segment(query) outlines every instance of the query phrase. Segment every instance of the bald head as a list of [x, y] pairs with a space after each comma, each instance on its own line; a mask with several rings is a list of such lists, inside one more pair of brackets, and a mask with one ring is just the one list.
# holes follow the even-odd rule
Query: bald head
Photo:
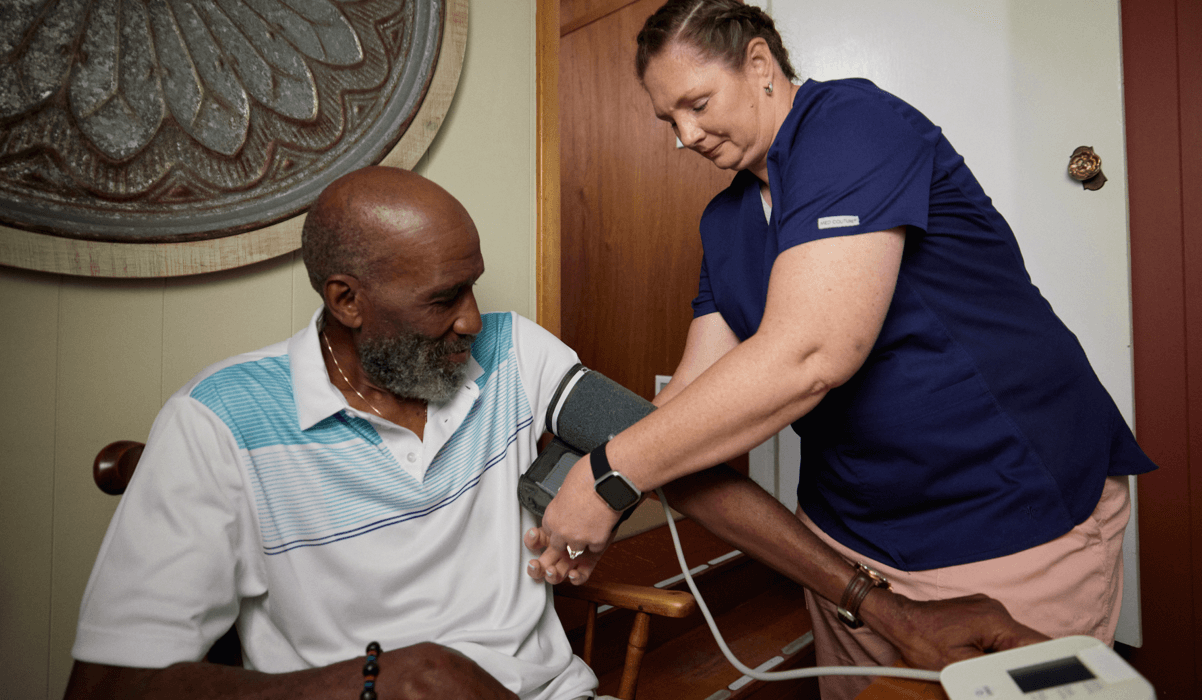
[[344, 274], [366, 281], [375, 275], [381, 262], [403, 268], [410, 259], [417, 261], [421, 252], [440, 245], [443, 235], [464, 234], [475, 236], [475, 229], [467, 212], [459, 202], [441, 187], [419, 175], [399, 168], [373, 166], [351, 172], [334, 181], [320, 195], [309, 211], [302, 233], [302, 254], [312, 286], [321, 294], [327, 280], [333, 275]]

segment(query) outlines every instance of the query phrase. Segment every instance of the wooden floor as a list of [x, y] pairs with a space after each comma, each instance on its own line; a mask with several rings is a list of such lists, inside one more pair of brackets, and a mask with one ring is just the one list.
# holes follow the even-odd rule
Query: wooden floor
[[[812, 665], [814, 661], [810, 621], [800, 586], [738, 552], [689, 520], [678, 522], [685, 557], [723, 636], [737, 659], [753, 669], [772, 661], [771, 671]], [[789, 698], [818, 700], [817, 682], [813, 679], [766, 683], [749, 679], [726, 661], [699, 611], [681, 620], [654, 618], [636, 695], [647, 700], [727, 700]], [[666, 526], [614, 544], [593, 573], [597, 579], [686, 590]], [[621, 609], [600, 612], [592, 665], [600, 680], [599, 694], [616, 694], [633, 614]], [[585, 603], [557, 597], [556, 607], [578, 654], [582, 647]]]

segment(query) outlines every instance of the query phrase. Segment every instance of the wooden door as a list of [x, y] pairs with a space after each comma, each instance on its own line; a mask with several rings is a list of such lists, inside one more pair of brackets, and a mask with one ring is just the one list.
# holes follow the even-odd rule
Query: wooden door
[[691, 318], [690, 301], [696, 293], [701, 254], [697, 225], [707, 201], [731, 181], [733, 173], [718, 170], [694, 152], [676, 148], [671, 127], [655, 118], [648, 99], [634, 73], [635, 38], [644, 20], [662, 4], [662, 0], [565, 0], [560, 5], [562, 30], [559, 67], [561, 175], [561, 338], [580, 354], [582, 362], [648, 399], [654, 395], [654, 376], [672, 374], [680, 357]]

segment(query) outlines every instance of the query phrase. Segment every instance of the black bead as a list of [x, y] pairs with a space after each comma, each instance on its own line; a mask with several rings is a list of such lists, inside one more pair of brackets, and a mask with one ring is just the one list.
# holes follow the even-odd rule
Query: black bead
[[373, 653], [379, 654], [382, 650], [378, 642], [373, 641], [367, 645], [366, 652], [369, 654]]
[[379, 668], [378, 664], [373, 661], [368, 661], [363, 668], [363, 676], [378, 676], [379, 672]]
[[360, 696], [360, 700], [377, 700], [377, 695], [375, 691], [370, 689], [364, 689]]

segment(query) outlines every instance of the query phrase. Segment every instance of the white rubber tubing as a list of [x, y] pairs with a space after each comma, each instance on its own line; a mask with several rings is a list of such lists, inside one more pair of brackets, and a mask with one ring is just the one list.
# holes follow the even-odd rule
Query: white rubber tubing
[[730, 664], [747, 676], [762, 681], [778, 681], [828, 675], [852, 675], [887, 676], [940, 682], [940, 671], [892, 667], [829, 666], [805, 668], [774, 672], [760, 672], [746, 666], [733, 655], [722, 636], [691, 575], [683, 553], [680, 541], [668, 503], [661, 489], [656, 489], [672, 536], [679, 564], [686, 581], [719, 647]]

